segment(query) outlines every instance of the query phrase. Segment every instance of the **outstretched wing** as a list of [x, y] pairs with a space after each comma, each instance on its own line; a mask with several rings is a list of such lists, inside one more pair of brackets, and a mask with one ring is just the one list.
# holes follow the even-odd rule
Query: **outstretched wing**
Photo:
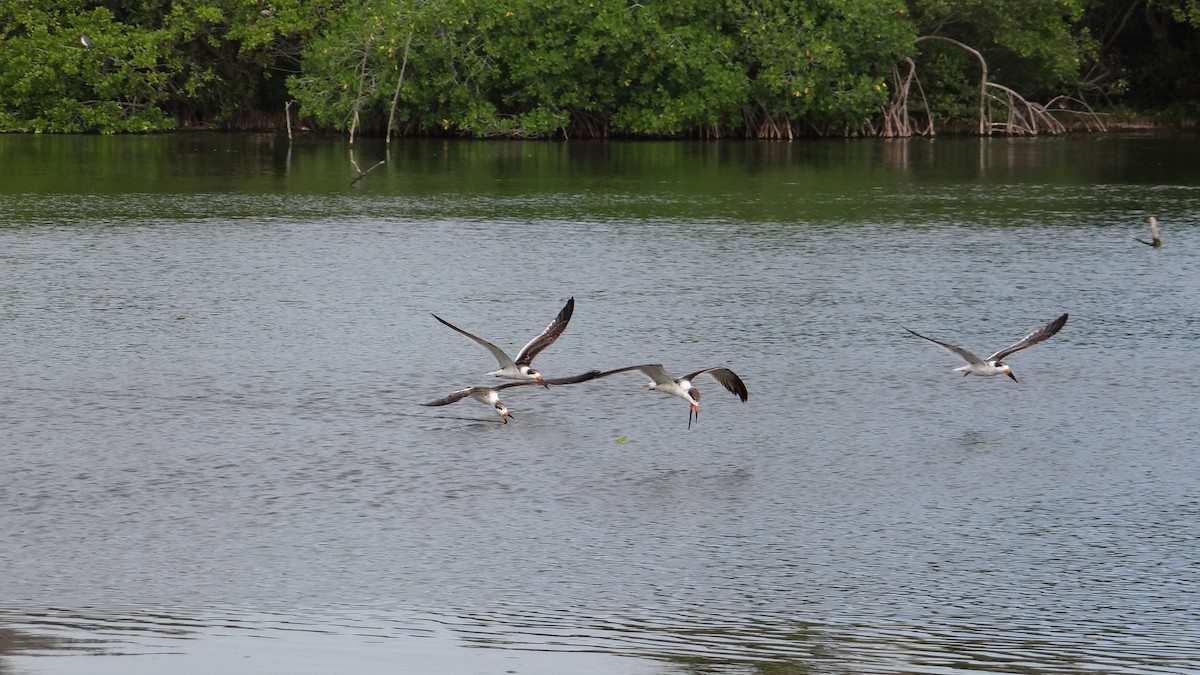
[[454, 403], [471, 395], [477, 389], [473, 387], [458, 390], [441, 399], [422, 404], [424, 406], [442, 406]]
[[672, 384], [674, 380], [661, 364], [645, 364], [625, 367], [607, 371], [600, 372], [596, 377], [605, 377], [614, 374], [636, 370], [640, 371], [652, 379], [656, 385]]
[[591, 380], [603, 375], [600, 370], [592, 370], [578, 375], [563, 378], [545, 379], [541, 382], [533, 380], [526, 380], [510, 382], [491, 387], [493, 389], [498, 391], [512, 387], [522, 386], [545, 385], [565, 385], [574, 384]]
[[742, 380], [731, 370], [725, 367], [714, 367], [697, 371], [688, 375], [683, 378], [690, 381], [702, 374], [707, 374], [710, 376], [732, 393], [739, 397], [743, 403], [748, 399], [748, 391]]
[[1013, 354], [1043, 341], [1056, 334], [1067, 322], [1068, 314], [1064, 313], [1053, 321], [1043, 327], [1032, 332], [1016, 344], [1001, 350], [990, 356], [989, 360], [1000, 361]]
[[444, 325], [467, 337], [482, 346], [489, 351], [498, 362], [501, 368], [516, 368], [514, 361], [502, 350], [494, 344], [457, 327], [434, 314], [434, 318]]
[[971, 352], [958, 346], [942, 342], [919, 334], [909, 329], [905, 328], [905, 330], [918, 337], [942, 348], [956, 355], [961, 358], [969, 364], [983, 364], [984, 361]]
[[563, 385], [574, 384], [591, 380], [601, 376], [603, 374], [598, 370], [592, 370], [581, 374], [564, 378], [544, 379], [542, 384], [555, 385]]
[[528, 366], [539, 353], [554, 342], [564, 331], [573, 313], [575, 299], [571, 297], [563, 308], [542, 333], [537, 336], [524, 346], [518, 353], [515, 359], [515, 364]]

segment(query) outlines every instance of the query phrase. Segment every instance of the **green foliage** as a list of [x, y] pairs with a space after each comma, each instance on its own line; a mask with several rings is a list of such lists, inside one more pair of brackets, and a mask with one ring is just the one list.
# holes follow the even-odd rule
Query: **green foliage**
[[[1087, 31], [1077, 29], [1089, 0], [909, 0], [913, 18], [921, 34], [953, 38], [980, 51], [988, 62], [992, 80], [1015, 85], [1030, 93], [1059, 92], [1064, 87], [1073, 87], [1079, 83], [1081, 63], [1093, 56], [1098, 46]], [[928, 42], [921, 45], [923, 54], [938, 53], [947, 49], [944, 44]], [[978, 65], [973, 63], [963, 74], [966, 81], [978, 81]]]
[[1196, 119], [1200, 104], [1200, 71], [1196, 67], [1200, 60], [1200, 0], [1146, 0], [1144, 7], [1131, 8], [1128, 0], [1093, 0], [1093, 10], [1085, 17], [1084, 26], [1106, 46], [1097, 59], [1088, 65], [1089, 81], [1095, 96], [1107, 102], [1120, 103], [1130, 107], [1163, 112], [1178, 119]]
[[910, 56], [918, 63], [922, 88], [939, 120], [970, 119], [976, 114], [979, 65], [967, 52], [941, 41], [916, 41], [921, 35], [951, 37], [983, 53], [992, 79], [1035, 99], [1075, 91], [1111, 102], [1134, 101], [1162, 106], [1200, 102], [1200, 0], [631, 0], [188, 0], [132, 0], [120, 3], [79, 0], [0, 0], [0, 131], [123, 133], [201, 126], [241, 127], [279, 124], [285, 100], [295, 98], [307, 123], [325, 129], [383, 131], [392, 118], [401, 132], [521, 137], [560, 137], [619, 134], [653, 136], [749, 134], [778, 129], [839, 133], [861, 129], [889, 103], [892, 70]]
[[[1094, 58], [1099, 45], [1080, 23], [1091, 0], [908, 0], [912, 15], [921, 35], [950, 38], [979, 51], [988, 65], [988, 80], [1013, 88], [1031, 100], [1045, 100], [1061, 94], [1076, 94], [1083, 82], [1083, 64]], [[979, 110], [980, 62], [961, 48], [943, 41], [920, 41], [917, 60], [925, 95], [934, 117], [943, 120], [970, 120]]]
[[[174, 123], [159, 106], [166, 98], [166, 75], [158, 58], [165, 35], [155, 30], [119, 30], [111, 11], [101, 6], [87, 11], [81, 2], [29, 3], [12, 0], [0, 4], [0, 24], [3, 28], [3, 47], [0, 51], [0, 131], [60, 131], [141, 132], [172, 128]], [[89, 36], [91, 48], [80, 43], [83, 35]]]
[[456, 130], [477, 135], [547, 136], [568, 135], [574, 127], [598, 134], [674, 135], [694, 130], [741, 127], [748, 109], [757, 115], [811, 119], [815, 124], [860, 125], [887, 101], [886, 78], [893, 64], [911, 49], [914, 35], [901, 0], [810, 0], [801, 4], [751, 0], [664, 0], [646, 4], [607, 0], [563, 4], [546, 0], [426, 0], [420, 3], [377, 0], [346, 14], [306, 45], [302, 74], [289, 79], [290, 90], [307, 117], [344, 130], [358, 111], [360, 119], [383, 120], [399, 75], [400, 48], [412, 37], [399, 104], [403, 118], [426, 130]]
[[1151, 0], [1149, 4], [1152, 10], [1166, 11], [1172, 18], [1176, 22], [1194, 27], [1200, 27], [1200, 0]]
[[[274, 75], [279, 69], [296, 68], [301, 40], [333, 3], [322, 0], [273, 0], [270, 10], [250, 0], [205, 0], [185, 2], [146, 0], [124, 3], [98, 3], [81, 0], [0, 0], [0, 131], [70, 132], [91, 131], [106, 133], [154, 131], [175, 128], [177, 118], [194, 122], [233, 121], [246, 111], [262, 106], [281, 107], [285, 93], [282, 80]], [[81, 35], [89, 36], [91, 47], [81, 45]]]
[[807, 4], [774, 0], [741, 0], [736, 11], [743, 58], [752, 68], [751, 95], [752, 103], [768, 117], [785, 116], [819, 126], [857, 126], [880, 110], [889, 97], [886, 80], [894, 64], [911, 52], [915, 36], [903, 2], [896, 0], [862, 0], [852, 3], [833, 0], [810, 0]]
[[296, 71], [302, 44], [322, 18], [340, 4], [331, 0], [273, 0], [266, 2], [251, 0], [194, 0], [183, 2], [144, 0], [147, 5], [143, 13], [163, 26], [174, 41], [168, 57], [174, 76], [172, 86], [187, 103], [187, 109], [179, 110], [194, 123], [220, 123], [237, 124], [242, 116], [255, 109], [281, 109], [286, 95], [283, 79], [276, 76], [281, 71]]
[[668, 135], [700, 127], [711, 128], [731, 124], [739, 114], [749, 90], [744, 66], [737, 59], [738, 44], [735, 36], [728, 28], [731, 17], [720, 0], [675, 0], [630, 8], [625, 22], [628, 41], [623, 43], [624, 49], [613, 54], [615, 62], [604, 70], [615, 80], [607, 82], [613, 93], [612, 127], [619, 132], [654, 135]]

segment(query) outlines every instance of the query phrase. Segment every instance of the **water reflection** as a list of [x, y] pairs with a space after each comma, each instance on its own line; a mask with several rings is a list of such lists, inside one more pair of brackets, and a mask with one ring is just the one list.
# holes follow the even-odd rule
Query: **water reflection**
[[[67, 673], [102, 663], [101, 657], [156, 657], [140, 668], [141, 659], [119, 661], [124, 672], [155, 672], [167, 658], [204, 667], [242, 660], [235, 672], [323, 673], [331, 653], [340, 666], [359, 672], [388, 672], [393, 665], [416, 657], [440, 672], [459, 672], [473, 663], [461, 650], [465, 645], [510, 651], [509, 661], [541, 673], [562, 669], [630, 673], [919, 672], [1089, 672], [1142, 673], [1187, 672], [1195, 662], [1194, 631], [1182, 626], [1137, 627], [1085, 618], [1063, 623], [1050, 632], [1042, 625], [1020, 624], [943, 627], [899, 623], [877, 624], [785, 622], [769, 617], [673, 617], [625, 615], [579, 620], [577, 608], [540, 608], [520, 613], [465, 613], [458, 615], [377, 610], [369, 613], [216, 615], [193, 617], [159, 613], [48, 612], [5, 618], [21, 624], [21, 629], [0, 628], [0, 672]], [[1163, 647], [1147, 653], [1143, 632], [1154, 629]], [[233, 659], [214, 658], [213, 651], [234, 650]], [[315, 663], [309, 660], [317, 652], [328, 655]]]
[[41, 652], [52, 653], [59, 653], [77, 648], [79, 644], [87, 645], [89, 641], [77, 639], [73, 640], [57, 638], [38, 633], [13, 629], [0, 625], [0, 674], [8, 675], [17, 671], [12, 668], [7, 657], [17, 655]]

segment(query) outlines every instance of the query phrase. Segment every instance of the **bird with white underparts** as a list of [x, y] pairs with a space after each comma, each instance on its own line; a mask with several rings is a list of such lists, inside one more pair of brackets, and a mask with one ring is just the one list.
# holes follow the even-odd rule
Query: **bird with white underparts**
[[491, 407], [501, 418], [502, 422], [506, 425], [509, 418], [513, 416], [505, 403], [500, 400], [500, 392], [508, 388], [540, 384], [545, 385], [548, 389], [550, 385], [567, 385], [591, 380], [601, 375], [600, 370], [593, 370], [579, 375], [563, 378], [515, 381], [491, 387], [485, 386], [477, 386], [458, 389], [445, 397], [420, 405], [429, 406], [445, 406], [467, 398], [471, 398]]
[[518, 352], [515, 358], [511, 357], [503, 350], [491, 342], [470, 333], [433, 314], [434, 318], [444, 325], [467, 337], [489, 351], [497, 361], [500, 368], [485, 374], [504, 379], [529, 380], [544, 384], [542, 374], [531, 366], [532, 361], [538, 354], [557, 340], [565, 330], [572, 316], [575, 298], [571, 297], [549, 325]]
[[693, 418], [698, 421], [700, 398], [699, 390], [691, 382], [700, 375], [708, 375], [745, 403], [749, 397], [747, 387], [737, 374], [728, 368], [721, 366], [702, 369], [679, 378], [672, 377], [661, 364], [643, 364], [600, 372], [596, 377], [605, 377], [622, 372], [639, 371], [653, 380], [643, 386], [649, 390], [675, 396], [686, 400], [689, 404], [688, 428], [691, 428]]
[[1058, 333], [1067, 322], [1068, 314], [1064, 313], [1048, 324], [1032, 332], [1016, 343], [992, 354], [986, 358], [982, 358], [961, 347], [927, 337], [907, 328], [905, 330], [917, 337], [927, 341], [944, 349], [964, 360], [966, 365], [953, 369], [956, 372], [963, 372], [964, 376], [974, 375], [987, 377], [1002, 374], [1006, 375], [1014, 381], [1018, 381], [1011, 369], [1004, 361], [1008, 357], [1043, 341]]

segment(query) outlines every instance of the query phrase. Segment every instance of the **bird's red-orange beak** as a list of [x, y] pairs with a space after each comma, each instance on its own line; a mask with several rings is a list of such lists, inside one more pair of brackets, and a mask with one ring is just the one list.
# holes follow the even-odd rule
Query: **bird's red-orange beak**
[[1015, 376], [1012, 372], [1011, 369], [1009, 369], [1005, 371], [1006, 375], [1011, 378], [1014, 382], [1018, 382], [1017, 378]]
[[540, 373], [534, 376], [537, 382], [543, 386], [548, 389], [549, 385], [544, 382], [544, 379], [543, 377]]

